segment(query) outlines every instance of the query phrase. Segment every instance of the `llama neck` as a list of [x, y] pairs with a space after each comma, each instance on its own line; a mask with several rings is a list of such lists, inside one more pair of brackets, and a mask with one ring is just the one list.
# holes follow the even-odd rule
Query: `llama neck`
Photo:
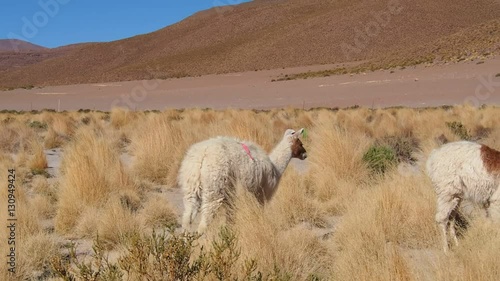
[[279, 173], [280, 177], [283, 174], [291, 159], [292, 155], [291, 149], [288, 140], [284, 139], [273, 149], [273, 150], [269, 156], [270, 159]]

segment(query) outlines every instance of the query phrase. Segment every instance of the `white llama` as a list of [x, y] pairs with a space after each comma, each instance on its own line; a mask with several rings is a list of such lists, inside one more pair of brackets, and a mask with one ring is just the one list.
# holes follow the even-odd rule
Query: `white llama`
[[182, 226], [186, 231], [190, 226], [201, 208], [201, 219], [198, 228], [198, 232], [203, 232], [214, 216], [219, 207], [228, 199], [228, 194], [234, 191], [236, 182], [240, 184], [256, 196], [259, 201], [263, 203], [271, 198], [275, 192], [281, 176], [292, 158], [306, 159], [307, 155], [299, 136], [303, 133], [304, 129], [297, 131], [287, 129], [283, 138], [268, 156], [265, 151], [254, 143], [227, 137], [219, 137], [206, 140], [192, 145], [187, 152], [182, 162], [179, 172], [178, 183], [184, 194], [183, 202], [185, 208], [182, 221]]
[[452, 236], [456, 245], [458, 243], [455, 228], [455, 218], [459, 207], [462, 200], [466, 199], [479, 204], [485, 209], [487, 217], [493, 216], [497, 218], [500, 207], [500, 192], [498, 187], [500, 183], [500, 152], [483, 145], [477, 143], [465, 141], [459, 141], [446, 144], [441, 147], [434, 150], [430, 155], [427, 161], [426, 166], [427, 173], [434, 185], [437, 195], [437, 210], [435, 219], [442, 231], [443, 241], [443, 248], [446, 253], [449, 247], [448, 242], [448, 231]]

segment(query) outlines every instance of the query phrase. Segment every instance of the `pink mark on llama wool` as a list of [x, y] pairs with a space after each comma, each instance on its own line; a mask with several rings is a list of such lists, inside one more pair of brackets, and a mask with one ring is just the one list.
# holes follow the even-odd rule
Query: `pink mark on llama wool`
[[253, 161], [255, 161], [252, 155], [251, 156], [251, 152], [249, 148], [246, 144], [242, 143], [241, 144], [243, 148], [247, 154], [252, 160]]

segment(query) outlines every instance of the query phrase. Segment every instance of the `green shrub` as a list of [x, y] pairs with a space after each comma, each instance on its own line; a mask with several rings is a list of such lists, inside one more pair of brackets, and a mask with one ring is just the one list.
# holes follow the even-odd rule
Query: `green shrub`
[[366, 163], [373, 173], [379, 174], [383, 174], [390, 168], [395, 166], [398, 162], [396, 154], [393, 149], [387, 146], [373, 145], [368, 150], [363, 157], [363, 161]]
[[[68, 258], [59, 257], [52, 260], [51, 265], [53, 273], [64, 280], [92, 280], [96, 281], [113, 280], [122, 280], [126, 273], [129, 280], [249, 280], [291, 280], [288, 273], [282, 273], [278, 266], [275, 266], [274, 271], [266, 275], [257, 270], [257, 263], [255, 259], [244, 260], [240, 263], [240, 251], [237, 245], [237, 236], [232, 230], [226, 227], [221, 228], [217, 237], [212, 240], [211, 248], [208, 252], [204, 247], [199, 247], [196, 243], [201, 236], [185, 232], [178, 234], [173, 227], [166, 233], [158, 234], [154, 231], [150, 236], [137, 235], [131, 239], [126, 249], [126, 253], [115, 263], [110, 263], [104, 252], [104, 246], [98, 236], [94, 241], [93, 254], [89, 261], [81, 261], [77, 258], [74, 244], [70, 245]], [[311, 276], [311, 280], [319, 280], [316, 276]]]
[[38, 121], [34, 120], [36, 121], [32, 121], [28, 123], [29, 127], [37, 129], [43, 129], [43, 130], [47, 129], [48, 125], [45, 123]]
[[46, 178], [51, 178], [51, 175], [44, 169], [38, 169], [34, 168], [36, 169], [31, 169], [31, 174], [32, 172], [33, 176], [38, 175], [44, 176]]
[[202, 273], [206, 270], [208, 261], [206, 255], [203, 251], [190, 263], [190, 259], [195, 249], [195, 242], [199, 236], [187, 233], [175, 235], [172, 227], [170, 234], [157, 234], [154, 231], [150, 237], [135, 237], [129, 247], [126, 255], [119, 259], [119, 264], [122, 269], [127, 272], [128, 276], [135, 276], [143, 278], [147, 280], [190, 280]]
[[457, 136], [461, 139], [464, 140], [470, 140], [473, 138], [472, 137], [467, 129], [461, 122], [457, 121], [452, 121], [454, 122], [446, 122], [447, 127]]

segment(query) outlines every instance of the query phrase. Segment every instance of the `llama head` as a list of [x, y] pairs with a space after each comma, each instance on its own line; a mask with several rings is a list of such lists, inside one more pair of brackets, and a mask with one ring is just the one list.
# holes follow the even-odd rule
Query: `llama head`
[[284, 139], [285, 138], [289, 141], [292, 154], [292, 158], [297, 158], [303, 160], [307, 158], [307, 153], [304, 147], [303, 148], [303, 144], [299, 138], [300, 135], [303, 135], [304, 131], [304, 128], [301, 129], [297, 131], [291, 129], [287, 129], [284, 135]]

